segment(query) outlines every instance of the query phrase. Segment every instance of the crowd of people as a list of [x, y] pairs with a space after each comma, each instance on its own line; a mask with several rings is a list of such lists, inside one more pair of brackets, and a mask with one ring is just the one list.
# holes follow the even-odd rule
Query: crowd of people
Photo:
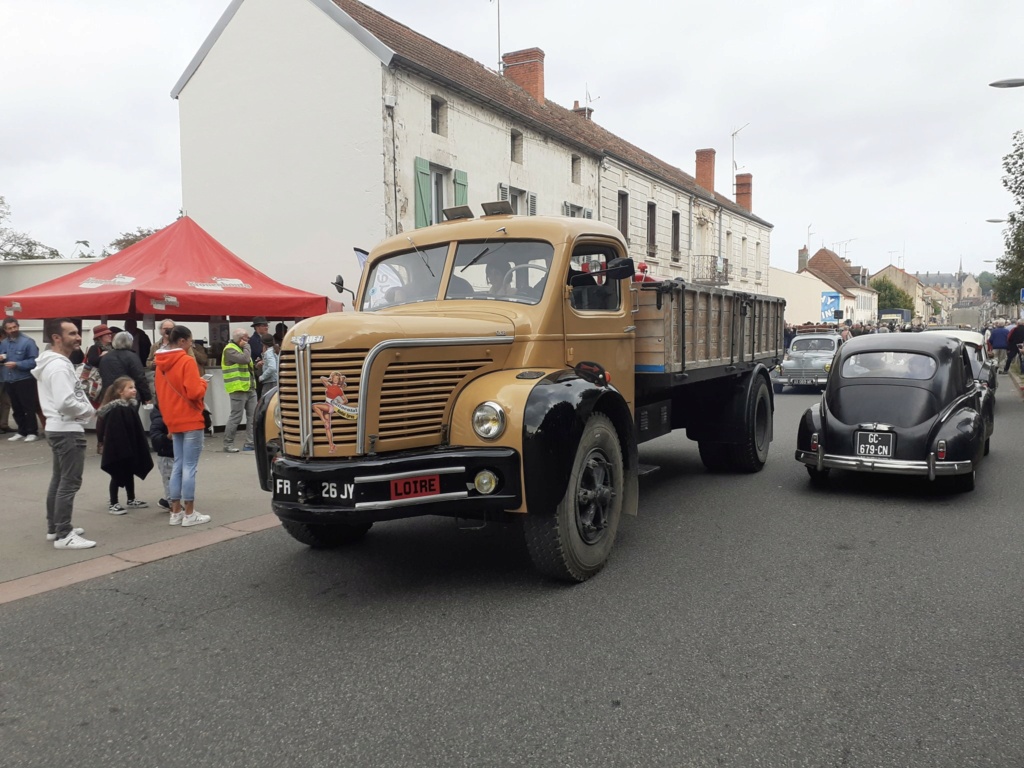
[[[1016, 362], [1016, 370], [1020, 373], [1024, 359], [1024, 317], [1013, 321], [1000, 317], [987, 322], [976, 330], [984, 335], [989, 354], [995, 361], [1000, 374], [1009, 374], [1012, 365]], [[832, 331], [841, 335], [844, 341], [865, 334], [886, 333], [919, 332], [929, 328], [918, 323], [874, 322], [845, 324], [831, 323], [814, 323], [809, 321], [798, 326], [787, 323], [784, 330], [784, 346], [787, 351], [793, 339], [798, 333], [816, 331]]]
[[[72, 523], [75, 498], [82, 485], [87, 449], [86, 428], [94, 422], [101, 470], [109, 476], [108, 513], [119, 516], [150, 505], [136, 495], [136, 479], [143, 481], [157, 467], [164, 486], [159, 506], [167, 511], [169, 524], [187, 527], [209, 523], [212, 516], [195, 510], [197, 472], [210, 419], [206, 404], [207, 387], [214, 374], [205, 372], [210, 357], [188, 328], [168, 318], [159, 324], [160, 340], [154, 344], [132, 319], [121, 329], [101, 323], [92, 328], [92, 344], [83, 351], [82, 334], [76, 322], [67, 318], [46, 320], [43, 327], [44, 347], [42, 353], [33, 339], [21, 332], [19, 321], [11, 316], [3, 319], [0, 341], [0, 431], [11, 432], [8, 423], [12, 412], [16, 426], [8, 441], [30, 443], [40, 439], [40, 421], [53, 456], [51, 481], [46, 496], [47, 539], [57, 549], [86, 549], [97, 545]], [[219, 359], [230, 408], [222, 448], [227, 454], [254, 451], [254, 416], [258, 396], [277, 386], [280, 345], [289, 327], [280, 322], [271, 336], [267, 317], [254, 317], [250, 328], [235, 328]], [[244, 414], [246, 421], [242, 451], [233, 445]], [[149, 413], [149, 429], [144, 427], [140, 409]]]

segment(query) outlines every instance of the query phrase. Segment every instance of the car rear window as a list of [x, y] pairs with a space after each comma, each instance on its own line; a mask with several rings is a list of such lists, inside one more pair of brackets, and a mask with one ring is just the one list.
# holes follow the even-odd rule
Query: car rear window
[[927, 380], [933, 377], [937, 369], [937, 364], [934, 358], [927, 355], [907, 352], [883, 351], [885, 352], [871, 352], [853, 355], [845, 359], [842, 365], [841, 374], [844, 379], [869, 378], [884, 378], [918, 380]]
[[790, 349], [793, 351], [834, 351], [835, 347], [835, 343], [833, 339], [827, 338], [797, 338], [792, 341]]

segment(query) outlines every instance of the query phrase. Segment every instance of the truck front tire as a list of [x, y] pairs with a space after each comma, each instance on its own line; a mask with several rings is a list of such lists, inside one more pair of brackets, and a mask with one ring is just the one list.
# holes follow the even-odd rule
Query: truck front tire
[[294, 539], [315, 549], [330, 549], [353, 543], [363, 538], [373, 523], [345, 524], [314, 524], [302, 523], [286, 520], [281, 520], [282, 526]]
[[528, 514], [524, 522], [525, 540], [535, 567], [545, 575], [563, 581], [582, 582], [599, 572], [609, 557], [616, 536], [624, 501], [625, 477], [622, 450], [612, 422], [603, 414], [595, 413], [587, 422], [579, 442], [565, 494], [552, 515]]

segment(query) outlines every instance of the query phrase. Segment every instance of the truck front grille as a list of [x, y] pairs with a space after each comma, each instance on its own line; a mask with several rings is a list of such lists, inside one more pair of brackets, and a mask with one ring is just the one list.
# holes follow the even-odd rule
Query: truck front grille
[[[314, 404], [327, 402], [325, 379], [329, 380], [333, 371], [345, 377], [344, 392], [348, 406], [355, 413], [364, 397], [369, 399], [364, 408], [367, 434], [373, 437], [369, 450], [408, 445], [385, 445], [391, 441], [414, 441], [410, 445], [424, 446], [442, 444], [446, 415], [455, 390], [476, 373], [495, 363], [490, 357], [471, 357], [429, 361], [396, 359], [384, 363], [379, 357], [376, 368], [386, 364], [380, 386], [367, 393], [364, 386], [368, 373], [362, 369], [369, 350], [333, 350], [312, 348], [308, 353], [310, 364], [310, 402], [305, 402], [298, 381], [297, 356], [290, 352], [282, 354], [279, 375], [279, 393], [284, 444], [291, 455], [303, 454], [302, 408], [311, 414]], [[357, 451], [357, 420], [333, 412], [331, 424], [336, 456], [354, 455]], [[324, 423], [317, 413], [310, 420], [312, 434], [311, 453], [326, 454], [329, 444]]]

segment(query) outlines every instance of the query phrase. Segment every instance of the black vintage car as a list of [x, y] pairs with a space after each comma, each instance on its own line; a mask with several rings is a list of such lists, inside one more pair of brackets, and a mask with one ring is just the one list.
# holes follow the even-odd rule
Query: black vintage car
[[903, 333], [859, 336], [843, 345], [832, 367], [820, 404], [806, 411], [799, 424], [796, 459], [805, 464], [813, 483], [822, 483], [832, 469], [922, 476], [931, 479], [944, 478], [959, 491], [973, 490], [977, 464], [988, 451], [993, 425], [992, 410], [984, 405], [988, 393], [975, 378], [970, 352], [963, 341], [937, 334]]

